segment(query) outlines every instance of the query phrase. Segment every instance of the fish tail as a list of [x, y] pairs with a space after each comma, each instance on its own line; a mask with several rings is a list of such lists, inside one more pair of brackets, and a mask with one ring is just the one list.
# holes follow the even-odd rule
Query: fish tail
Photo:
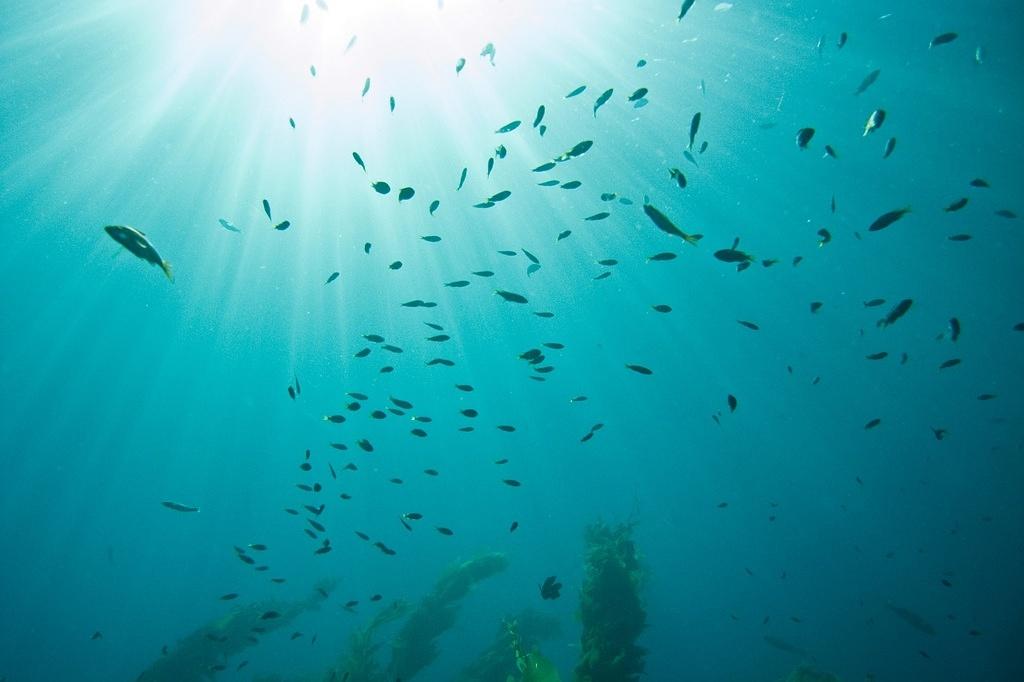
[[684, 235], [684, 241], [689, 244], [697, 246], [699, 241], [703, 238], [703, 234], [694, 234], [690, 235]]
[[174, 281], [173, 271], [171, 265], [168, 261], [164, 260], [165, 261], [161, 261], [160, 266], [169, 280], [172, 282]]

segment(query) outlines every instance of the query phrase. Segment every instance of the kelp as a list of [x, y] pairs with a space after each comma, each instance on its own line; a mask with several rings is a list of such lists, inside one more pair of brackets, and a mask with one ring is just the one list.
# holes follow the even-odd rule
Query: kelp
[[462, 670], [458, 678], [458, 682], [493, 682], [503, 680], [518, 672], [516, 653], [516, 648], [529, 651], [533, 651], [543, 642], [559, 635], [561, 631], [558, 618], [527, 608], [515, 617], [504, 621], [499, 627], [494, 640], [476, 660]]
[[477, 583], [502, 571], [507, 567], [508, 562], [505, 556], [499, 553], [489, 553], [451, 567], [442, 575], [431, 592], [421, 600], [404, 624], [393, 641], [387, 680], [400, 679], [407, 682], [417, 673], [436, 659], [439, 652], [436, 639], [455, 624], [459, 609], [459, 603]]
[[[260, 642], [258, 637], [288, 625], [309, 608], [316, 606], [323, 601], [333, 583], [320, 585], [315, 593], [303, 601], [287, 603], [270, 600], [235, 606], [229, 613], [193, 631], [157, 660], [136, 679], [142, 682], [200, 682], [209, 679], [224, 666], [228, 658]], [[277, 618], [263, 618], [269, 612], [276, 612]]]
[[347, 650], [337, 664], [327, 671], [321, 679], [331, 681], [346, 679], [349, 682], [385, 682], [385, 674], [378, 664], [376, 654], [381, 645], [376, 638], [378, 629], [401, 618], [408, 613], [409, 605], [403, 601], [395, 601], [377, 613], [373, 620], [365, 626], [356, 630], [350, 635]]
[[580, 660], [575, 671], [576, 682], [638, 682], [644, 670], [646, 650], [635, 643], [646, 626], [646, 616], [641, 597], [644, 576], [632, 538], [632, 524], [622, 524], [613, 527], [600, 522], [588, 526], [585, 533], [586, 571], [584, 584], [581, 592], [579, 614], [582, 626]]

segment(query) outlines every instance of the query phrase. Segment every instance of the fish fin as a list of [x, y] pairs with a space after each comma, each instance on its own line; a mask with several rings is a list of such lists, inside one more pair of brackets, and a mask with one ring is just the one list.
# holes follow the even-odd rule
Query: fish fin
[[693, 234], [691, 235], [687, 235], [683, 238], [685, 242], [692, 245], [697, 246], [699, 241], [703, 238], [703, 234]]
[[161, 261], [160, 266], [169, 280], [173, 283], [174, 279], [172, 268], [168, 261], [164, 260], [165, 261]]

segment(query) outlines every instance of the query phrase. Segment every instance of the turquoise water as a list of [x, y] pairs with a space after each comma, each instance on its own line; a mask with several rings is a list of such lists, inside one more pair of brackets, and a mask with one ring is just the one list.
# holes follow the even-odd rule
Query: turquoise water
[[[697, 2], [680, 23], [678, 2], [332, 1], [328, 10], [298, 2], [71, 0], [6, 3], [0, 35], [0, 204], [7, 239], [0, 255], [0, 375], [3, 379], [0, 588], [0, 680], [133, 680], [174, 643], [245, 602], [304, 599], [321, 578], [338, 580], [328, 602], [229, 660], [217, 679], [323, 679], [353, 632], [393, 599], [420, 600], [446, 566], [488, 550], [506, 553], [510, 567], [469, 594], [436, 662], [414, 679], [450, 680], [488, 644], [502, 617], [529, 606], [560, 619], [563, 633], [542, 645], [568, 681], [580, 651], [576, 609], [583, 578], [583, 527], [596, 520], [631, 521], [645, 568], [647, 680], [779, 680], [803, 660], [848, 679], [1019, 680], [1022, 619], [1022, 346], [1021, 227], [1022, 145], [1021, 12], [1014, 3]], [[174, 268], [174, 283], [104, 234], [104, 225], [135, 226]], [[645, 196], [684, 232], [704, 234], [695, 247], [659, 230], [643, 211]], [[307, 538], [304, 519], [281, 510], [323, 503], [326, 534]], [[735, 240], [756, 261], [744, 270], [714, 257]], [[247, 543], [266, 543], [261, 573], [235, 556]], [[586, 139], [593, 148], [544, 172], [530, 172]], [[565, 585], [558, 600], [541, 600], [536, 586], [552, 574]], [[875, 325], [903, 298], [914, 304], [894, 325]], [[912, 628], [891, 607], [917, 612], [935, 632]], [[881, 214], [912, 208], [886, 230], [868, 230]], [[880, 107], [888, 114], [880, 130], [863, 135], [867, 116]], [[355, 536], [356, 529], [396, 550], [390, 557]], [[702, 112], [690, 160], [684, 157], [694, 113]], [[392, 395], [415, 405], [401, 416], [386, 411]], [[512, 195], [488, 209], [473, 206], [505, 189]], [[794, 142], [800, 128], [816, 129], [805, 151]], [[582, 182], [578, 189], [537, 186], [548, 179]], [[397, 517], [412, 510], [425, 516], [405, 530]], [[170, 511], [163, 500], [201, 508], [199, 514]], [[533, 366], [518, 356], [536, 347], [546, 358]], [[495, 290], [520, 293], [529, 303], [506, 302]], [[877, 68], [878, 80], [857, 96], [856, 87]], [[957, 40], [929, 47], [932, 38], [953, 31]], [[402, 354], [364, 339], [377, 333]], [[368, 395], [354, 412], [347, 391]], [[531, 123], [544, 104], [544, 135]], [[641, 108], [626, 98], [647, 87]], [[766, 635], [804, 652], [783, 652]], [[327, 536], [334, 551], [313, 554]]]

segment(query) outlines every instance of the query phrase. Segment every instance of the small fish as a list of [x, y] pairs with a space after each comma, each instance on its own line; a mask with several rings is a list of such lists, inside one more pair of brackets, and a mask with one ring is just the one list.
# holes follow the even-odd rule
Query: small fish
[[270, 205], [269, 200], [263, 198], [262, 203], [263, 209], [269, 220], [272, 220], [271, 209]]
[[393, 113], [395, 109], [396, 103], [394, 96], [390, 96], [389, 99], [389, 109], [391, 113]]
[[673, 252], [662, 252], [648, 257], [647, 261], [663, 262], [670, 261], [676, 259], [678, 255]]
[[865, 137], [870, 133], [880, 128], [883, 124], [886, 118], [886, 111], [882, 109], [875, 109], [870, 115], [865, 124], [863, 135]]
[[671, 306], [664, 304], [657, 304], [651, 306], [654, 311], [661, 313], [670, 313], [672, 310]]
[[891, 325], [906, 314], [913, 304], [913, 299], [903, 299], [892, 308], [888, 314], [877, 322], [876, 326], [883, 328]]
[[848, 41], [848, 36], [847, 32], [842, 32], [839, 37], [837, 41], [837, 49], [842, 49]]
[[274, 225], [274, 229], [278, 231], [284, 231], [288, 229], [291, 225], [290, 220], [286, 220]]
[[541, 123], [544, 117], [545, 113], [545, 105], [540, 105], [536, 113], [535, 118], [532, 125], [533, 128], [537, 128]]
[[970, 181], [969, 186], [977, 188], [989, 188], [991, 187], [990, 183], [986, 180], [982, 178], [975, 178]]
[[949, 320], [950, 336], [951, 341], [955, 343], [958, 341], [961, 331], [961, 324], [958, 318], [954, 317]]
[[587, 217], [583, 219], [586, 221], [598, 221], [606, 219], [610, 216], [610, 212], [600, 212]]
[[649, 203], [645, 202], [643, 209], [645, 213], [649, 218], [659, 229], [668, 234], [682, 238], [687, 243], [696, 246], [703, 235], [699, 234], [690, 235], [683, 232], [662, 212]]
[[696, 0], [683, 0], [678, 17], [677, 18], [677, 23], [682, 21], [682, 20], [693, 6]]
[[972, 238], [971, 234], [962, 233], [949, 236], [948, 240], [956, 242], [963, 242], [971, 240]]
[[586, 90], [587, 86], [585, 85], [581, 85], [574, 89], [565, 96], [566, 99], [575, 97], [582, 93]]
[[468, 168], [464, 167], [461, 173], [459, 182], [456, 191], [461, 190], [466, 180], [468, 172]]
[[440, 201], [435, 199], [431, 203], [429, 207], [429, 215], [433, 215], [440, 206]]
[[883, 230], [899, 220], [912, 210], [909, 207], [890, 211], [880, 216], [869, 226], [868, 231], [873, 232]]
[[515, 303], [524, 304], [528, 303], [528, 300], [523, 296], [513, 292], [501, 290], [496, 290], [495, 293], [500, 296], [506, 301]]
[[436, 243], [442, 241], [442, 237], [435, 235], [424, 235], [420, 237], [420, 239], [429, 243]]
[[391, 189], [390, 185], [386, 182], [382, 181], [377, 181], [371, 184], [371, 186], [377, 193], [382, 195], [386, 195], [390, 193]]
[[344, 49], [343, 54], [347, 54], [355, 45], [357, 41], [357, 35], [353, 35], [350, 39], [346, 46], [345, 51]]
[[369, 92], [371, 85], [371, 78], [367, 77], [362, 88], [361, 97], [365, 97], [365, 95]]
[[873, 418], [867, 422], [864, 426], [864, 430], [869, 430], [873, 429], [882, 423], [880, 418]]
[[161, 258], [144, 233], [132, 227], [117, 225], [109, 225], [104, 227], [107, 234], [132, 254], [143, 260], [161, 268], [169, 280], [173, 282], [173, 272], [169, 262]]
[[652, 375], [653, 371], [645, 366], [636, 364], [626, 364], [625, 367], [637, 373], [644, 375]]
[[521, 487], [521, 482], [517, 480], [513, 479], [504, 479], [502, 482], [511, 487]]
[[669, 168], [670, 178], [675, 180], [677, 184], [680, 189], [684, 189], [687, 185], [687, 180], [685, 176], [682, 171], [677, 168]]
[[598, 97], [593, 106], [593, 114], [595, 118], [598, 110], [609, 100], [613, 93], [613, 89], [609, 88]]
[[501, 134], [510, 132], [516, 130], [521, 124], [521, 120], [515, 120], [511, 122], [504, 125], [494, 132], [497, 134]]
[[813, 314], [817, 313], [823, 305], [823, 303], [819, 301], [814, 301], [810, 303], [810, 312]]
[[929, 49], [933, 48], [933, 47], [950, 43], [954, 41], [958, 38], [958, 34], [954, 32], [947, 32], [934, 37], [929, 44]]
[[875, 298], [877, 299], [872, 299], [868, 301], [863, 302], [863, 306], [867, 308], [879, 306], [885, 304], [885, 299], [879, 298]]
[[802, 150], [806, 149], [808, 145], [815, 133], [815, 128], [802, 128], [797, 131], [795, 139], [797, 147]]
[[868, 360], [876, 361], [884, 359], [890, 354], [884, 350], [880, 352], [872, 353], [865, 356]]
[[563, 585], [559, 582], [555, 576], [548, 576], [539, 587], [540, 593], [543, 600], [553, 600], [559, 598], [561, 589]]
[[887, 140], [883, 153], [883, 159], [889, 158], [895, 149], [897, 141], [895, 137], [892, 137]]
[[701, 112], [696, 112], [692, 117], [689, 130], [689, 142], [688, 149], [692, 151], [694, 142], [700, 126], [701, 120]]
[[185, 505], [171, 501], [163, 501], [161, 504], [165, 507], [172, 510], [180, 512], [201, 512], [199, 507]]
[[960, 210], [964, 208], [967, 204], [969, 200], [966, 196], [953, 202], [943, 209], [946, 212], [955, 212]]
[[950, 368], [961, 364], [962, 360], [958, 358], [952, 358], [941, 363], [939, 367], [940, 370]]
[[744, 320], [737, 320], [737, 323], [751, 330], [756, 331], [760, 330], [759, 325], [753, 322], [748, 321]]
[[823, 158], [831, 158], [838, 159], [837, 153], [834, 148], [830, 145], [826, 144], [824, 148], [824, 153]]
[[876, 82], [881, 73], [880, 69], [876, 69], [868, 74], [862, 81], [856, 90], [854, 94], [859, 95], [864, 92]]
[[648, 93], [648, 88], [642, 87], [633, 92], [627, 99], [628, 102], [636, 102], [644, 98]]
[[451, 536], [455, 534], [450, 528], [444, 527], [435, 527], [436, 531], [445, 536]]
[[466, 64], [466, 58], [459, 58], [456, 62], [455, 71], [457, 75], [461, 73]]
[[582, 181], [577, 180], [570, 181], [561, 183], [561, 189], [571, 190], [579, 188], [582, 184]]
[[488, 42], [485, 46], [481, 51], [480, 56], [485, 56], [489, 58], [489, 61], [492, 66], [496, 66], [495, 65], [496, 50], [492, 42]]
[[509, 533], [513, 533], [514, 532], [518, 529], [519, 525], [518, 521], [513, 521], [510, 526], [509, 529]]
[[564, 230], [558, 234], [556, 238], [556, 241], [560, 241], [570, 236], [571, 234], [571, 230]]
[[398, 196], [398, 201], [400, 202], [408, 200], [412, 198], [415, 194], [415, 190], [410, 187], [404, 187], [400, 189]]
[[218, 221], [223, 228], [233, 232], [241, 232], [241, 230], [230, 221], [221, 217]]
[[727, 403], [731, 413], [736, 411], [738, 405], [738, 402], [735, 396], [730, 393], [727, 397]]

